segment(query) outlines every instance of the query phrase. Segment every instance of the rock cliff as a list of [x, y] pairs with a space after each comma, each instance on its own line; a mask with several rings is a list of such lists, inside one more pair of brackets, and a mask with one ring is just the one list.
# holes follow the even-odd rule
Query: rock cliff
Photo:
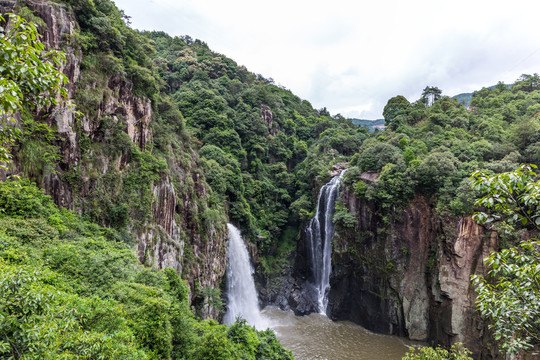
[[471, 217], [449, 218], [439, 215], [425, 197], [418, 195], [398, 215], [398, 219], [386, 224], [378, 214], [374, 205], [356, 197], [349, 189], [345, 188], [342, 197], [349, 211], [356, 214], [357, 222], [354, 229], [337, 226], [333, 241], [333, 268], [329, 298], [329, 315], [335, 320], [351, 320], [371, 330], [382, 333], [406, 336], [411, 339], [446, 345], [461, 341], [480, 358], [491, 358], [494, 354], [486, 353], [484, 345], [486, 328], [475, 311], [475, 294], [470, 284], [470, 275], [484, 272], [482, 259], [496, 248], [497, 239], [494, 233], [487, 232], [473, 221]]
[[[80, 67], [86, 56], [73, 40], [80, 29], [75, 15], [68, 5], [49, 1], [28, 0], [24, 5], [45, 23], [38, 28], [47, 47], [63, 51], [66, 55], [66, 62], [61, 69], [68, 78], [68, 99], [60, 99], [57, 105], [36, 114], [36, 121], [45, 122], [58, 132], [56, 145], [61, 156], [55, 171], [41, 174], [41, 185], [57, 204], [94, 219], [101, 219], [103, 225], [127, 230], [135, 239], [137, 252], [142, 263], [160, 268], [172, 267], [188, 280], [192, 290], [193, 302], [202, 316], [218, 318], [219, 313], [209, 305], [209, 299], [204, 295], [207, 288], [219, 289], [225, 271], [227, 234], [224, 210], [209, 209], [207, 202], [209, 190], [199, 165], [196, 152], [192, 150], [189, 138], [184, 137], [180, 146], [167, 148], [170, 152], [158, 159], [152, 156], [153, 141], [152, 124], [160, 107], [146, 98], [133, 94], [133, 83], [121, 73], [106, 73], [93, 66]], [[0, 5], [2, 13], [19, 11], [21, 5], [14, 1], [2, 1]], [[95, 102], [81, 105], [86, 95], [94, 92], [99, 94]], [[16, 162], [13, 172], [21, 172], [21, 165]], [[82, 109], [85, 114], [79, 115], [74, 109]], [[150, 162], [155, 168], [146, 169]], [[175, 120], [181, 123], [181, 117]]]

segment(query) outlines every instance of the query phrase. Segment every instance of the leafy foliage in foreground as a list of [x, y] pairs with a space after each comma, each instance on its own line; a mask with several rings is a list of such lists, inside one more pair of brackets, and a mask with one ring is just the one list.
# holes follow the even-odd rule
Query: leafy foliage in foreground
[[492, 253], [485, 261], [486, 265], [490, 268], [488, 280], [478, 275], [473, 277], [473, 282], [478, 293], [477, 306], [482, 315], [490, 320], [490, 326], [495, 332], [495, 339], [499, 341], [503, 350], [512, 354], [516, 354], [523, 350], [531, 350], [536, 345], [540, 344], [540, 242], [530, 240], [522, 242], [519, 246]]
[[271, 330], [257, 331], [240, 320], [229, 328], [211, 321], [197, 321], [189, 307], [187, 286], [173, 269], [157, 270], [142, 267], [131, 249], [125, 243], [119, 242], [116, 232], [82, 220], [71, 212], [60, 210], [53, 204], [52, 200], [28, 181], [0, 183], [0, 308], [0, 357], [7, 359], [85, 358], [128, 359], [292, 359], [290, 352], [282, 348]]
[[540, 229], [540, 180], [537, 180], [538, 176], [533, 170], [538, 168], [536, 165], [522, 165], [513, 171], [497, 174], [492, 176], [480, 171], [475, 172], [470, 176], [474, 180], [472, 184], [472, 188], [486, 195], [476, 200], [476, 204], [489, 211], [483, 212], [476, 212], [473, 217], [477, 221], [484, 224], [492, 224], [493, 222], [507, 225], [513, 227], [525, 226], [529, 229]]
[[540, 344], [540, 242], [531, 236], [537, 234], [540, 229], [540, 182], [536, 173], [531, 171], [537, 167], [533, 165], [522, 165], [516, 170], [491, 176], [478, 172], [471, 175], [474, 179], [473, 186], [484, 194], [476, 203], [486, 211], [475, 213], [475, 219], [479, 222], [495, 228], [500, 232], [516, 233], [521, 230], [522, 238], [518, 245], [492, 253], [484, 260], [489, 269], [487, 278], [476, 274], [472, 279], [478, 293], [477, 306], [482, 315], [490, 321], [490, 326], [494, 331], [496, 340], [500, 342], [502, 350], [514, 355], [523, 350], [529, 350]]

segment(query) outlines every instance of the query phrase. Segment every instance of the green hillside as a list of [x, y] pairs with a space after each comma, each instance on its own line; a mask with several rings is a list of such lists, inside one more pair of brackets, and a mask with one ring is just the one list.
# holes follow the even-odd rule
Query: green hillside
[[326, 112], [313, 109], [310, 103], [281, 88], [259, 75], [252, 74], [229, 58], [211, 51], [205, 43], [187, 38], [173, 38], [161, 32], [149, 32], [141, 34], [155, 45], [154, 60], [164, 84], [164, 90], [181, 112], [197, 145], [205, 175], [216, 196], [214, 200], [228, 209], [229, 218], [242, 226], [245, 231], [257, 244], [261, 251], [268, 252], [276, 248], [286, 226], [299, 227], [301, 214], [308, 214], [313, 208], [311, 182], [316, 179], [319, 183], [327, 178], [326, 170], [345, 156], [351, 155], [366, 136], [366, 131], [353, 125], [343, 117], [333, 118]]

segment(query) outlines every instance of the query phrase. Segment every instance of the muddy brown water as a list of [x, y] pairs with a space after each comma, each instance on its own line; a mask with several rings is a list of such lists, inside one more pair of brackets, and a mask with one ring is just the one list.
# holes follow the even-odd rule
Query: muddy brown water
[[273, 307], [267, 307], [261, 312], [267, 321], [269, 327], [273, 329], [283, 346], [292, 351], [296, 360], [400, 360], [408, 350], [410, 346], [421, 345], [399, 337], [375, 334], [351, 322], [344, 321], [334, 322], [321, 314], [312, 314], [308, 316], [299, 317], [290, 312], [285, 312]]

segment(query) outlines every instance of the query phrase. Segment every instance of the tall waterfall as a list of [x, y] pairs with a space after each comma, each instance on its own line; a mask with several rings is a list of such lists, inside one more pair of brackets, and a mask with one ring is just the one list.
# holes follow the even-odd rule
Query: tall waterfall
[[229, 240], [227, 249], [226, 286], [226, 290], [228, 298], [227, 311], [224, 317], [225, 324], [233, 324], [239, 316], [247, 321], [248, 324], [255, 326], [258, 330], [262, 330], [266, 328], [264, 319], [262, 318], [258, 304], [258, 298], [253, 277], [254, 271], [251, 265], [250, 258], [246, 247], [241, 237], [240, 230], [231, 224], [227, 224], [229, 232]]
[[318, 296], [319, 312], [325, 314], [328, 303], [327, 295], [330, 288], [329, 282], [331, 270], [331, 257], [332, 253], [331, 240], [334, 228], [333, 218], [335, 209], [335, 201], [338, 195], [340, 186], [345, 170], [343, 170], [340, 174], [335, 176], [326, 184], [320, 189], [315, 216], [310, 221], [306, 229], [306, 239], [310, 244], [312, 268], [315, 285], [318, 291]]

